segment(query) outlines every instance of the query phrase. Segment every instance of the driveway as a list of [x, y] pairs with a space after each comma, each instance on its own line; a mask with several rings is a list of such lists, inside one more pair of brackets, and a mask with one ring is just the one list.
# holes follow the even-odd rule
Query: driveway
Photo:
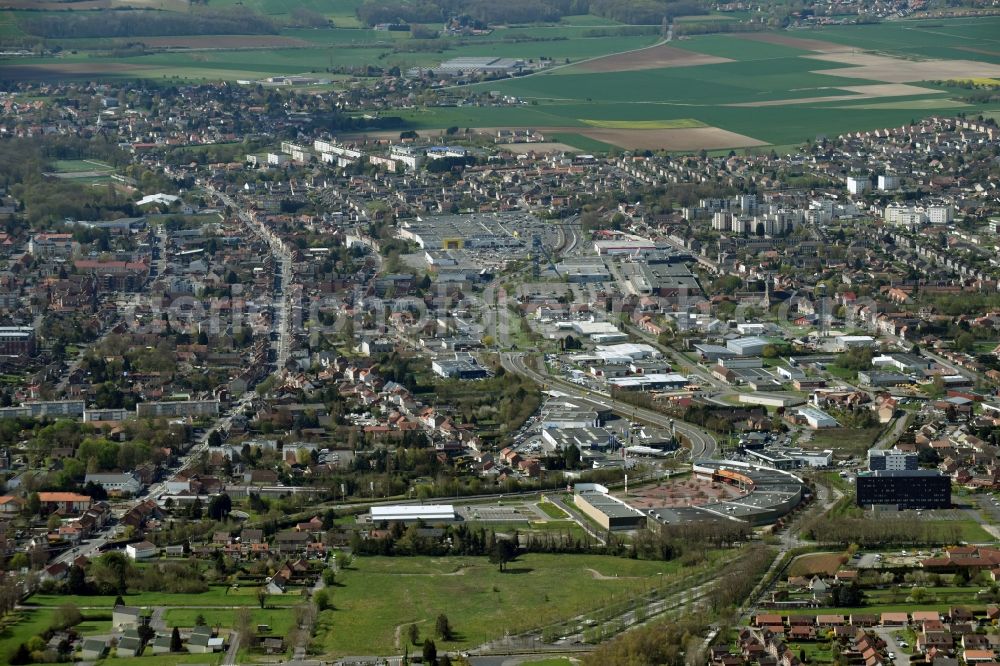
[[904, 653], [893, 636], [891, 632], [885, 629], [876, 628], [875, 633], [886, 642], [888, 651], [895, 653], [895, 657], [894, 662], [895, 666], [909, 666], [910, 662], [910, 655]]

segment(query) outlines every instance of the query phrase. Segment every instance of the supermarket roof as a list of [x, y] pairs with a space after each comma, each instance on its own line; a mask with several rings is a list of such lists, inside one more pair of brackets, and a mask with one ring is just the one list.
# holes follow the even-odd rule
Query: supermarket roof
[[404, 521], [408, 520], [441, 521], [454, 521], [456, 516], [454, 505], [390, 505], [388, 506], [377, 506], [371, 508], [371, 516], [373, 521]]

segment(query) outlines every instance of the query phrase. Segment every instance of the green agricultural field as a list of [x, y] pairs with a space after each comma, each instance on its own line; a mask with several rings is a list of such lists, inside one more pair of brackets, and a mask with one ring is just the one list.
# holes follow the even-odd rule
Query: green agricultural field
[[10, 37], [19, 37], [23, 35], [13, 12], [0, 12], [0, 39]]
[[289, 17], [291, 8], [300, 7], [321, 14], [333, 21], [337, 27], [355, 27], [359, 25], [356, 15], [356, 8], [361, 5], [363, 0], [298, 0], [294, 3], [289, 3], [282, 0], [212, 0], [211, 6], [216, 8], [230, 6], [243, 5], [260, 13], [279, 18]]
[[[960, 108], [969, 115], [997, 110], [997, 106], [971, 105], [944, 95], [871, 98], [852, 101], [822, 99], [848, 94], [841, 86], [871, 86], [880, 82], [849, 77], [846, 65], [807, 58], [813, 52], [787, 45], [743, 39], [736, 35], [707, 35], [676, 40], [672, 47], [734, 60], [716, 64], [616, 72], [575, 73], [564, 70], [478, 85], [479, 90], [494, 90], [530, 101], [530, 108], [505, 109], [498, 119], [494, 109], [434, 109], [414, 120], [417, 127], [437, 128], [455, 124], [467, 127], [519, 126], [563, 128], [580, 126], [577, 121], [622, 129], [673, 127], [672, 123], [689, 119], [779, 145], [797, 144], [803, 140], [906, 123], [918, 116]], [[778, 33], [783, 36], [844, 43], [854, 40], [862, 47], [893, 55], [965, 59], [1000, 62], [1000, 45], [992, 35], [1000, 34], [1000, 19], [986, 19], [992, 27], [982, 28], [968, 20], [942, 21], [948, 29], [932, 40], [915, 38], [927, 30], [909, 22]], [[750, 107], [729, 105], [807, 99], [808, 103]], [[880, 39], [885, 30], [892, 36], [885, 43]], [[565, 142], [585, 149], [578, 140]], [[845, 76], [835, 76], [837, 69], [845, 69]], [[912, 49], [913, 43], [930, 45]], [[924, 87], [944, 89], [920, 82]]]
[[[553, 137], [582, 150], [601, 153], [614, 147], [566, 128], [590, 127], [628, 132], [714, 127], [776, 145], [795, 145], [807, 139], [898, 125], [923, 116], [960, 109], [968, 115], [1000, 113], [1000, 104], [966, 105], [960, 92], [928, 82], [913, 82], [939, 92], [905, 97], [865, 97], [855, 100], [833, 99], [848, 94], [842, 86], [871, 86], [880, 81], [850, 77], [851, 67], [808, 57], [814, 52], [786, 44], [743, 38], [733, 33], [676, 38], [670, 48], [732, 60], [686, 67], [681, 54], [673, 67], [587, 72], [566, 68], [472, 86], [478, 92], [494, 91], [519, 97], [528, 104], [514, 107], [438, 107], [401, 113], [413, 129], [442, 129], [448, 127], [528, 127], [552, 130]], [[285, 73], [330, 76], [327, 69], [375, 64], [386, 68], [433, 67], [454, 57], [477, 56], [513, 57], [534, 60], [550, 57], [557, 66], [657, 44], [659, 34], [621, 35], [626, 27], [596, 16], [572, 16], [552, 25], [499, 26], [488, 36], [413, 40], [408, 32], [381, 32], [359, 26], [354, 13], [363, 0], [308, 0], [292, 5], [282, 0], [213, 0], [212, 7], [245, 6], [272, 17], [283, 26], [277, 40], [253, 49], [253, 38], [227, 42], [227, 48], [163, 52], [119, 58], [107, 55], [107, 40], [66, 40], [60, 57], [7, 59], [3, 64], [8, 78], [147, 78], [155, 81], [256, 79]], [[774, 40], [804, 38], [912, 60], [932, 58], [973, 60], [1000, 65], [1000, 16], [961, 19], [887, 22], [876, 25], [839, 26], [774, 33]], [[295, 5], [331, 18], [334, 28], [310, 29], [290, 27]], [[25, 12], [0, 11], [0, 37], [18, 34], [17, 17]], [[727, 21], [743, 16], [728, 14], [684, 17], [681, 22]], [[641, 66], [660, 66], [649, 53], [634, 56]], [[710, 147], [719, 148], [746, 142], [730, 136]]]
[[832, 26], [810, 31], [795, 32], [794, 36], [822, 40], [883, 53], [942, 58], [956, 58], [1000, 62], [1000, 16], [942, 20], [900, 21], [871, 25]]
[[484, 558], [461, 557], [445, 558], [356, 558], [352, 568], [341, 572], [332, 600], [336, 610], [323, 612], [319, 618], [317, 638], [325, 654], [395, 654], [403, 647], [397, 644], [397, 629], [416, 622], [423, 636], [433, 630], [435, 616], [446, 612], [457, 635], [456, 641], [437, 645], [440, 649], [462, 649], [510, 632], [515, 632], [582, 613], [598, 605], [624, 599], [674, 578], [683, 572], [679, 563], [648, 562], [601, 556], [528, 554], [509, 564], [507, 572], [501, 573]]
[[584, 26], [589, 28], [606, 27], [613, 27], [623, 25], [616, 21], [602, 17], [588, 14], [582, 15], [563, 16], [559, 24], [569, 26]]
[[[497, 90], [510, 95], [541, 102], [563, 101], [594, 102], [634, 105], [640, 103], [679, 107], [679, 118], [700, 118], [690, 107], [781, 100], [802, 97], [825, 97], [845, 94], [836, 86], [869, 84], [869, 81], [813, 73], [817, 68], [815, 61], [796, 57], [783, 57], [768, 60], [766, 66], [754, 60], [696, 66], [633, 71], [550, 75], [542, 74], [477, 85], [478, 90]], [[585, 118], [596, 118], [589, 114], [580, 114]], [[741, 109], [741, 113], [749, 115], [746, 109]]]
[[615, 148], [614, 146], [576, 133], [560, 132], [551, 135], [552, 140], [559, 142], [590, 153], [603, 153]]
[[[489, 37], [469, 40], [465, 45], [455, 47], [436, 55], [439, 61], [455, 57], [482, 56], [510, 57], [531, 59], [550, 58], [560, 61], [567, 59], [574, 61], [643, 48], [655, 44], [660, 38], [654, 35], [636, 36], [580, 37], [561, 39], [548, 39], [538, 35], [538, 41], [496, 41], [504, 35], [498, 31]], [[521, 31], [512, 29], [512, 33]]]
[[[724, 34], [720, 35], [702, 35], [679, 41], [676, 46], [696, 52], [739, 61], [755, 61], [772, 60], [809, 54], [812, 52], [790, 46], [745, 39], [740, 39], [738, 35]], [[815, 39], [819, 38], [810, 34], [805, 36]]]
[[935, 97], [931, 98], [913, 99], [895, 101], [852, 105], [848, 106], [840, 106], [839, 108], [851, 110], [858, 109], [878, 109], [925, 110], [967, 108], [971, 106], [970, 104], [952, 99], [940, 97]]
[[672, 120], [626, 120], [622, 121], [610, 120], [593, 120], [583, 119], [582, 122], [590, 126], [602, 128], [617, 129], [683, 129], [705, 127], [708, 125], [698, 120], [689, 118], [680, 118]]

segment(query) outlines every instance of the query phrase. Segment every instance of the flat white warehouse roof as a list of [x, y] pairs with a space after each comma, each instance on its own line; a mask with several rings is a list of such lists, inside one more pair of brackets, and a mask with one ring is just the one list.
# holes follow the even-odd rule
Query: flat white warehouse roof
[[455, 520], [455, 511], [453, 505], [392, 505], [388, 506], [371, 507], [371, 516], [373, 521], [387, 521], [418, 520], [433, 521], [438, 520], [451, 521]]

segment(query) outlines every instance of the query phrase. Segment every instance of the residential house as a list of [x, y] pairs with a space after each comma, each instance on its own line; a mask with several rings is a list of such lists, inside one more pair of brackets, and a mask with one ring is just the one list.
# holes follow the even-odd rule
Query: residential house
[[80, 659], [84, 661], [94, 661], [103, 657], [107, 651], [108, 647], [107, 640], [102, 638], [85, 638], [82, 644], [80, 652]]
[[39, 492], [38, 494], [43, 512], [48, 513], [58, 511], [68, 514], [76, 514], [88, 510], [92, 501], [89, 496], [70, 492]]
[[119, 605], [113, 608], [112, 617], [112, 628], [116, 630], [118, 629], [138, 627], [141, 622], [141, 614], [139, 608]]
[[223, 646], [223, 639], [214, 637], [211, 628], [204, 626], [196, 626], [192, 630], [188, 643], [188, 651], [192, 653], [197, 653], [201, 654], [218, 652], [222, 650]]
[[88, 473], [85, 478], [85, 483], [94, 483], [102, 487], [109, 495], [118, 497], [125, 496], [135, 496], [142, 490], [143, 484], [134, 473]]
[[117, 657], [135, 657], [141, 654], [143, 649], [144, 643], [138, 632], [135, 628], [126, 629], [122, 637], [118, 642], [117, 649]]
[[156, 556], [158, 550], [156, 546], [150, 542], [146, 541], [133, 544], [128, 544], [125, 549], [129, 558], [136, 560], [147, 559]]

